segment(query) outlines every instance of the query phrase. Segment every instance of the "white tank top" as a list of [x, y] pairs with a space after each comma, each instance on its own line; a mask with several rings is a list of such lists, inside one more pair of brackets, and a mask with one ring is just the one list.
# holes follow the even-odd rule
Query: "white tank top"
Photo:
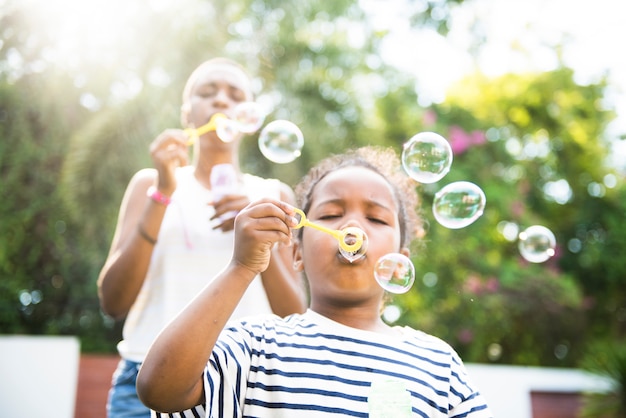
[[[177, 188], [165, 213], [146, 278], [138, 296], [127, 317], [123, 329], [123, 339], [118, 345], [118, 351], [123, 358], [142, 363], [151, 344], [163, 327], [195, 297], [205, 285], [213, 279], [231, 260], [234, 243], [234, 231], [224, 232], [212, 229], [215, 223], [210, 220], [214, 213], [213, 207], [207, 204], [212, 200], [211, 191], [203, 187], [195, 178], [193, 165], [177, 169]], [[249, 315], [272, 313], [261, 279], [257, 277], [250, 285], [232, 316], [238, 318]], [[266, 196], [280, 200], [280, 181], [272, 179], [265, 179], [244, 173], [242, 191], [253, 201]]]

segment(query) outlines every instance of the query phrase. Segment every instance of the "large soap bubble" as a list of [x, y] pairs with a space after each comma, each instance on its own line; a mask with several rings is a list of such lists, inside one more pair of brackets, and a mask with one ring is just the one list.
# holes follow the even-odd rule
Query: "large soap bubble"
[[415, 180], [421, 183], [435, 183], [445, 176], [449, 172], [453, 159], [453, 155], [451, 147], [447, 140], [438, 134], [431, 132], [423, 132], [415, 135], [404, 144], [402, 154], [402, 163], [405, 170], [408, 175]]
[[415, 278], [415, 271], [414, 266], [410, 259], [404, 255], [399, 253], [390, 253], [380, 257], [375, 266], [374, 273], [375, 279], [382, 288], [389, 292], [399, 294], [406, 293], [413, 285]]
[[555, 255], [556, 239], [553, 233], [546, 227], [539, 225], [532, 225], [519, 234], [518, 248], [523, 258], [530, 262], [539, 263], [546, 261]]
[[486, 202], [486, 198], [482, 189], [473, 183], [465, 181], [461, 181], [448, 184], [436, 193], [433, 205], [433, 213], [436, 220], [443, 226], [450, 229], [458, 229], [463, 228], [471, 224], [482, 215]]
[[270, 161], [281, 164], [292, 162], [301, 155], [301, 150], [304, 144], [303, 134], [297, 125], [287, 120], [275, 120], [266, 125], [261, 132], [258, 140], [259, 148], [263, 155]]
[[260, 105], [255, 102], [242, 102], [235, 107], [234, 112], [234, 116], [233, 118], [236, 123], [237, 127], [240, 132], [248, 134], [256, 132], [262, 125], [265, 119], [265, 113]]

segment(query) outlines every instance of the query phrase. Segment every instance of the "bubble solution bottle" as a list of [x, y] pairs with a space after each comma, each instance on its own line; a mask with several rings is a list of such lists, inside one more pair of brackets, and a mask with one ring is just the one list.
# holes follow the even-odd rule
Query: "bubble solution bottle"
[[[236, 193], [239, 188], [237, 172], [232, 164], [217, 164], [212, 169], [210, 179], [212, 193], [214, 202], [218, 201], [227, 194]], [[232, 218], [237, 215], [237, 211], [231, 211], [220, 216], [220, 221], [224, 221]]]

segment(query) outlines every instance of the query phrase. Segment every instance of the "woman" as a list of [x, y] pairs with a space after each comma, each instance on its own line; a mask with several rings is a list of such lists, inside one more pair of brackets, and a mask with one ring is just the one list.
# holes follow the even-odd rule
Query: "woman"
[[[136, 398], [135, 383], [137, 372], [152, 342], [161, 330], [212, 278], [228, 264], [233, 248], [233, 219], [226, 214], [240, 211], [252, 200], [264, 197], [294, 201], [293, 190], [277, 180], [264, 179], [240, 172], [238, 159], [242, 135], [229, 142], [221, 141], [214, 130], [195, 139], [193, 165], [187, 165], [189, 135], [183, 129], [167, 129], [149, 145], [154, 168], [144, 169], [135, 174], [126, 189], [109, 255], [97, 281], [102, 311], [116, 319], [126, 318], [123, 331], [123, 340], [117, 345], [122, 360], [115, 373], [107, 407], [109, 417], [149, 417], [149, 410]], [[183, 127], [192, 129], [205, 125], [217, 112], [232, 118], [237, 104], [253, 100], [251, 80], [238, 64], [223, 57], [203, 62], [191, 75], [183, 91], [181, 114]], [[293, 268], [292, 252], [288, 247], [273, 248], [268, 269], [254, 281], [232, 314], [232, 318], [255, 314], [273, 312], [281, 316], [304, 311], [305, 294], [300, 276]], [[223, 196], [217, 196], [211, 182], [217, 166], [231, 168], [235, 174], [236, 180], [231, 192]]]

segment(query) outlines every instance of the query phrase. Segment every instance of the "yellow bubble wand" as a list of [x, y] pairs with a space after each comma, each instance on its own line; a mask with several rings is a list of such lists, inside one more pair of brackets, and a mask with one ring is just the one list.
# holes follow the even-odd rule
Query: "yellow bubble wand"
[[196, 141], [198, 137], [208, 132], [217, 130], [217, 125], [221, 119], [222, 120], [227, 119], [226, 115], [219, 113], [215, 113], [210, 119], [207, 123], [197, 128], [188, 128], [183, 131], [190, 137], [187, 143], [188, 146], [192, 145]]
[[[350, 227], [339, 230], [330, 229], [310, 221], [306, 218], [306, 216], [302, 210], [294, 208], [295, 212], [300, 217], [298, 224], [292, 228], [297, 229], [307, 226], [326, 233], [332, 236], [337, 240], [339, 245], [344, 251], [353, 252], [360, 250], [363, 244], [364, 238], [364, 233], [360, 228], [354, 227]], [[351, 244], [346, 241], [348, 237], [354, 237], [354, 242]]]

